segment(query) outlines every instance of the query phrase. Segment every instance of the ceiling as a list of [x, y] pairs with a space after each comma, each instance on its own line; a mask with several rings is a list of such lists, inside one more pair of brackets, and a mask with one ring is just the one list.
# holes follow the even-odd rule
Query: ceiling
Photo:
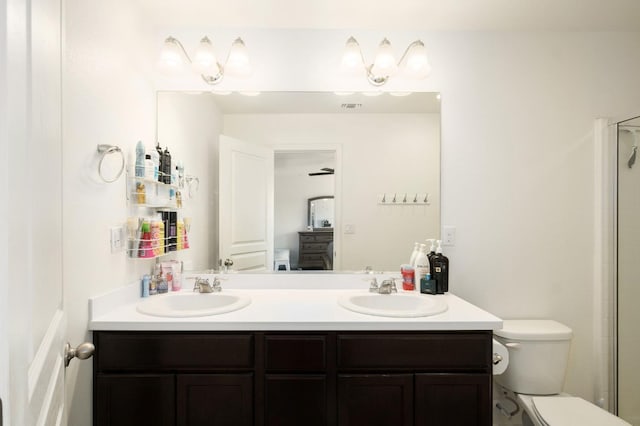
[[397, 30], [452, 31], [640, 31], [640, 0], [398, 0], [394, 1], [348, 0], [136, 0], [149, 23], [163, 27], [214, 26], [226, 28], [248, 28], [267, 29], [271, 28], [332, 29], [374, 29]]

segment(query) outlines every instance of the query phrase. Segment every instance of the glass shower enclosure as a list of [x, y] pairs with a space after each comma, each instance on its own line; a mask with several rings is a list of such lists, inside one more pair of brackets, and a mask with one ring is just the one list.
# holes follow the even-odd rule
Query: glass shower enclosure
[[616, 206], [617, 214], [615, 231], [617, 260], [616, 271], [616, 329], [614, 369], [615, 373], [617, 415], [635, 426], [640, 426], [640, 301], [640, 152], [637, 152], [640, 146], [640, 116], [617, 123], [617, 156], [616, 185], [617, 189]]

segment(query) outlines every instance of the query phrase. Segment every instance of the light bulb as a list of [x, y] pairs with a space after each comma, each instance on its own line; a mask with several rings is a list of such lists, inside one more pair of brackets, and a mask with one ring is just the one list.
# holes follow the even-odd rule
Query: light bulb
[[184, 66], [184, 53], [178, 40], [172, 37], [166, 37], [161, 53], [159, 62], [162, 68], [168, 71], [178, 71]]
[[385, 76], [392, 76], [397, 70], [397, 63], [390, 42], [385, 38], [380, 44], [377, 50], [371, 71], [373, 75], [380, 77]]
[[346, 72], [362, 71], [364, 65], [362, 60], [362, 56], [361, 52], [360, 47], [357, 41], [354, 37], [350, 37], [346, 42], [342, 57], [341, 65], [341, 69]]
[[242, 77], [246, 77], [250, 75], [252, 70], [246, 47], [241, 38], [237, 38], [232, 45], [225, 66], [225, 72], [230, 75]]
[[201, 41], [193, 57], [193, 70], [200, 74], [217, 75], [220, 70], [218, 66], [217, 61], [212, 44], [208, 37], [204, 36]]
[[424, 45], [421, 41], [417, 41], [412, 44], [408, 52], [404, 67], [404, 71], [408, 77], [419, 78], [424, 78], [428, 76], [431, 70], [427, 55], [426, 49]]

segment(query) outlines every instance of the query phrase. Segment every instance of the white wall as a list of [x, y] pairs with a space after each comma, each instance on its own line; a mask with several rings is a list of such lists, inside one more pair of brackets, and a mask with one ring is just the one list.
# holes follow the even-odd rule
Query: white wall
[[[109, 227], [126, 224], [127, 213], [124, 177], [112, 184], [104, 183], [98, 179], [96, 144], [116, 144], [128, 153], [132, 152], [138, 139], [149, 146], [153, 145], [155, 132], [155, 94], [149, 74], [155, 54], [148, 49], [145, 21], [127, 2], [121, 1], [114, 4], [95, 1], [65, 0], [65, 36], [63, 88], [63, 252], [64, 300], [69, 322], [68, 339], [75, 345], [92, 338], [87, 331], [88, 313], [88, 298], [132, 282], [150, 269], [152, 261], [134, 261], [127, 259], [124, 252], [114, 254], [110, 252]], [[73, 362], [66, 371], [69, 425], [91, 425], [92, 362]]]
[[[332, 143], [342, 146], [342, 164], [340, 169], [342, 190], [341, 200], [342, 212], [339, 223], [343, 226], [334, 232], [342, 234], [341, 252], [337, 253], [342, 270], [361, 270], [370, 265], [377, 270], [397, 270], [400, 264], [407, 262], [414, 242], [439, 235], [440, 211], [439, 140], [440, 114], [260, 114], [224, 115], [224, 133], [239, 138], [269, 144], [303, 144], [311, 146]], [[430, 193], [431, 205], [385, 206], [378, 204], [377, 198], [380, 193]], [[351, 225], [355, 233], [344, 233], [345, 225]]]
[[[226, 80], [220, 89], [300, 90], [368, 89], [367, 83], [348, 82], [327, 71], [351, 32], [363, 46], [378, 44], [380, 36], [388, 36], [397, 47], [421, 36], [432, 56], [433, 75], [424, 82], [388, 85], [389, 91], [405, 88], [442, 92], [442, 224], [458, 226], [457, 245], [446, 252], [451, 261], [451, 288], [454, 293], [504, 318], [550, 317], [568, 324], [575, 333], [565, 390], [593, 401], [592, 259], [593, 211], [593, 119], [600, 116], [619, 116], [639, 108], [640, 86], [635, 84], [640, 66], [640, 33], [501, 33], [357, 31], [279, 31], [235, 30], [226, 32], [230, 43], [234, 35], [242, 34], [259, 66], [255, 77], [247, 82]], [[65, 300], [69, 300], [72, 342], [86, 338], [87, 297], [131, 282], [143, 269], [109, 253], [105, 232], [125, 209], [122, 186], [98, 184], [91, 167], [96, 142], [118, 143], [131, 149], [137, 139], [153, 140], [155, 103], [146, 71], [155, 63], [152, 51], [169, 29], [146, 33], [143, 19], [135, 16], [124, 1], [117, 9], [98, 2], [69, 0], [67, 4], [67, 31], [64, 122]], [[67, 374], [71, 387], [72, 424], [89, 424], [91, 365], [78, 363]], [[169, 89], [169, 81], [153, 76], [157, 89]], [[87, 243], [91, 234], [92, 229], [98, 243]]]

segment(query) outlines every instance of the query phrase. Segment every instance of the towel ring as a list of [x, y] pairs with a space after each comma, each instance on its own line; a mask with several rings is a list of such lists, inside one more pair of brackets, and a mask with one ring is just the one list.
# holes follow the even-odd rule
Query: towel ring
[[191, 176], [189, 175], [185, 177], [186, 185], [188, 189], [189, 198], [191, 198], [198, 192], [199, 188], [199, 178], [195, 176]]
[[[125, 160], [124, 155], [120, 147], [114, 145], [102, 144], [97, 145], [97, 150], [101, 155], [101, 157], [98, 166], [98, 173], [100, 177], [104, 182], [108, 183], [112, 183], [116, 181], [122, 174], [124, 170], [125, 166]], [[115, 178], [111, 179], [106, 179], [102, 172], [102, 167], [103, 161], [107, 155], [113, 153], [119, 153], [121, 158], [121, 165], [120, 169]]]

